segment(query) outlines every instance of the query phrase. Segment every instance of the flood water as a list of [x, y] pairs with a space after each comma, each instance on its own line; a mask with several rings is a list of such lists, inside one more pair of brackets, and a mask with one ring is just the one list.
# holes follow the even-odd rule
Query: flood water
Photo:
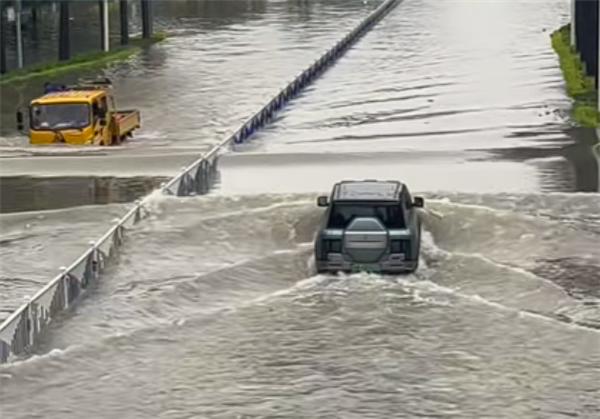
[[[600, 153], [595, 132], [571, 126], [568, 117], [570, 105], [548, 34], [568, 20], [568, 0], [536, 1], [405, 0], [328, 71], [280, 113], [272, 125], [220, 159], [218, 185], [207, 197], [171, 198], [153, 194], [149, 217], [132, 231], [120, 259], [76, 308], [56, 321], [30, 358], [0, 367], [0, 402], [2, 417], [91, 418], [411, 417], [590, 418], [600, 417]], [[114, 80], [119, 106], [140, 108], [144, 127], [124, 147], [100, 149], [54, 147], [32, 148], [11, 128], [14, 106], [39, 93], [38, 84], [2, 89], [0, 168], [2, 200], [0, 255], [1, 319], [72, 260], [138, 197], [143, 195], [229, 133], [378, 4], [374, 2], [236, 1], [196, 3], [185, 8], [185, 17], [173, 9], [156, 18], [174, 35], [128, 62], [103, 71]], [[421, 267], [415, 275], [392, 277], [369, 274], [315, 275], [312, 264], [312, 238], [322, 212], [314, 200], [337, 180], [352, 178], [402, 179], [441, 217], [425, 214]]]

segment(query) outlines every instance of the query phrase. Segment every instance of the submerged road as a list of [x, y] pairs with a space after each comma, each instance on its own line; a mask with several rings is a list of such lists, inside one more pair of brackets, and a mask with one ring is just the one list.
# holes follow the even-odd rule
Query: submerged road
[[[134, 229], [120, 261], [75, 309], [54, 323], [33, 357], [0, 368], [0, 402], [2, 417], [98, 418], [277, 417], [423, 417], [594, 418], [600, 413], [600, 206], [594, 132], [572, 128], [567, 119], [570, 105], [548, 34], [567, 20], [569, 1], [494, 2], [406, 0], [281, 113], [271, 126], [220, 160], [219, 185], [207, 196], [190, 198], [154, 197], [151, 217]], [[71, 261], [136, 196], [143, 195], [203, 150], [218, 142], [376, 5], [369, 2], [272, 2], [259, 2], [229, 20], [224, 9], [212, 16], [164, 19], [177, 33], [136, 60], [110, 70], [122, 107], [140, 107], [145, 122], [139, 136], [120, 149], [74, 150], [29, 148], [9, 129], [0, 141], [3, 210], [0, 267], [3, 316], [55, 274], [58, 267]], [[312, 236], [321, 215], [314, 198], [341, 178], [399, 178], [426, 197], [426, 204], [444, 215], [443, 219], [426, 218], [422, 267], [416, 275], [393, 277], [370, 275], [314, 276], [311, 264]], [[2, 99], [33, 95], [38, 85], [20, 91], [2, 90]], [[2, 105], [2, 126], [6, 126], [13, 112]]]

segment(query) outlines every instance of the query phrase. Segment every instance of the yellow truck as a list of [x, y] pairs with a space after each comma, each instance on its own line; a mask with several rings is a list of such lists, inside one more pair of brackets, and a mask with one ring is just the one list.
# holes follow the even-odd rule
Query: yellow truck
[[[115, 102], [111, 84], [109, 80], [104, 80], [73, 86], [53, 86], [46, 83], [46, 93], [42, 96], [31, 101], [28, 108], [29, 124], [29, 137], [30, 143], [35, 145], [64, 143], [74, 145], [118, 145], [128, 137], [132, 136], [133, 131], [141, 126], [141, 118], [138, 110], [116, 110]], [[24, 129], [24, 119], [23, 112], [17, 111], [17, 124], [20, 131]]]

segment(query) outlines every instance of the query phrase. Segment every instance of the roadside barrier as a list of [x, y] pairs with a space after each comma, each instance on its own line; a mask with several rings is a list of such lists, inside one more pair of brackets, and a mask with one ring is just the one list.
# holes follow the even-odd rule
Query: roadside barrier
[[[92, 282], [96, 281], [109, 264], [117, 258], [124, 241], [126, 232], [148, 214], [145, 205], [149, 197], [139, 201], [98, 240], [90, 244], [90, 248], [83, 253], [75, 262], [66, 268], [0, 325], [0, 363], [5, 363], [18, 356], [25, 355], [57, 314], [71, 307]], [[274, 97], [260, 110], [249, 118], [238, 130], [188, 166], [161, 188], [163, 193], [170, 195], [185, 196], [206, 194], [215, 182], [219, 154], [233, 145], [246, 142], [255, 132], [269, 123], [277, 112], [327, 69], [353, 44], [402, 0], [386, 0], [365, 18], [349, 33], [303, 71]]]

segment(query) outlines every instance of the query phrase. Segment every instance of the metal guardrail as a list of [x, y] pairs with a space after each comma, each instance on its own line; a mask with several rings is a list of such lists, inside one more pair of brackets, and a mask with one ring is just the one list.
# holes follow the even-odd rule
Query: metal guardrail
[[12, 357], [23, 354], [34, 344], [40, 334], [58, 313], [67, 309], [105, 269], [108, 265], [117, 255], [119, 247], [123, 244], [125, 231], [130, 228], [142, 218], [145, 211], [141, 203], [138, 203], [129, 211], [97, 241], [74, 262], [45, 286], [0, 325], [0, 364], [9, 361]]
[[[58, 313], [69, 308], [93, 281], [97, 280], [109, 263], [117, 257], [119, 249], [123, 244], [126, 231], [131, 228], [148, 213], [144, 206], [150, 197], [146, 197], [132, 208], [70, 266], [66, 268], [0, 325], [0, 363], [5, 363], [18, 356], [26, 354], [44, 330]], [[236, 132], [189, 165], [161, 188], [164, 194], [184, 196], [207, 194], [216, 178], [219, 153], [233, 144], [243, 143], [252, 136], [254, 132], [270, 122], [275, 113], [330, 66], [354, 43], [401, 0], [386, 0], [372, 12], [355, 28], [301, 73], [260, 110], [247, 120]]]
[[381, 18], [402, 0], [386, 0], [375, 10], [370, 14], [356, 27], [287, 85], [260, 110], [247, 120], [237, 131], [187, 167], [178, 175], [168, 182], [163, 188], [166, 193], [181, 196], [196, 194], [201, 194], [207, 188], [206, 179], [212, 180], [212, 174], [216, 173], [216, 164], [219, 152], [230, 145], [242, 143], [252, 136], [254, 132], [269, 123], [277, 111], [293, 98], [305, 87], [324, 72], [331, 65], [354, 43]]

